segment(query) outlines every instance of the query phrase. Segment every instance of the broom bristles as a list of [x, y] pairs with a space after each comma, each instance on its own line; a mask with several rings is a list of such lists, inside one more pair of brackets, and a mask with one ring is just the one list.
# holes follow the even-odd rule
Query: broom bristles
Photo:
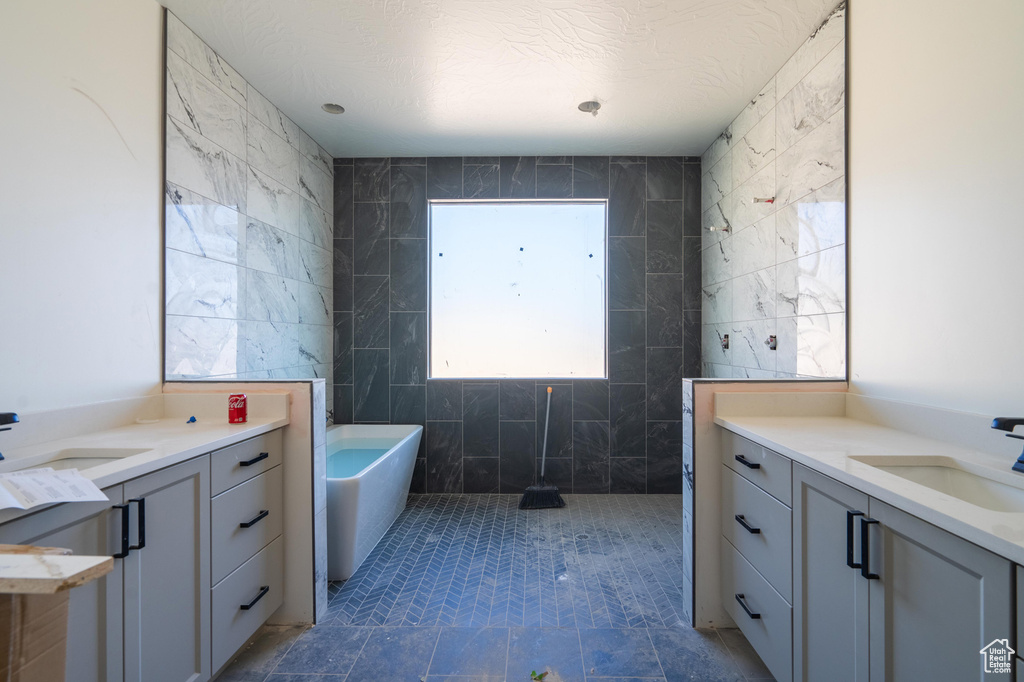
[[552, 485], [542, 485], [528, 486], [522, 497], [519, 505], [519, 509], [533, 509], [560, 508], [567, 505], [560, 495], [557, 487]]

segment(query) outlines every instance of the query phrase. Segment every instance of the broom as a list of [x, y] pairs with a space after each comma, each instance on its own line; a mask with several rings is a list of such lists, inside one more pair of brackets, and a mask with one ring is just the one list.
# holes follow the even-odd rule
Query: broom
[[542, 450], [542, 458], [540, 471], [539, 484], [527, 487], [519, 504], [519, 509], [531, 509], [560, 508], [565, 506], [565, 502], [560, 495], [557, 487], [553, 485], [545, 485], [545, 478], [546, 445], [550, 412], [552, 387], [548, 386], [547, 391], [547, 400], [544, 435]]

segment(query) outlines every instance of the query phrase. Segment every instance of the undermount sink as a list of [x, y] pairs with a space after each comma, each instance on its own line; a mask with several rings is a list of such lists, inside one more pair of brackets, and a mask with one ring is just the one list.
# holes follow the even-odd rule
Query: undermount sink
[[1008, 464], [1006, 473], [988, 467], [959, 461], [948, 457], [916, 456], [895, 457], [881, 456], [855, 456], [851, 459], [865, 464], [977, 506], [997, 512], [1024, 513], [1024, 478], [1010, 471]]
[[76, 469], [85, 470], [132, 456], [148, 452], [150, 449], [126, 448], [69, 448], [54, 452], [45, 457], [33, 459], [31, 464], [24, 464], [9, 470], [18, 471], [29, 469], [48, 467], [58, 470]]

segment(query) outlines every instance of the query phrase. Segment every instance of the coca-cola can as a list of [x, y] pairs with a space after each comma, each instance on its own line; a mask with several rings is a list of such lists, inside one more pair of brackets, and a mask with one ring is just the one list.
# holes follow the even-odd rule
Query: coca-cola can
[[245, 394], [232, 394], [229, 396], [228, 413], [229, 423], [247, 423], [247, 399]]

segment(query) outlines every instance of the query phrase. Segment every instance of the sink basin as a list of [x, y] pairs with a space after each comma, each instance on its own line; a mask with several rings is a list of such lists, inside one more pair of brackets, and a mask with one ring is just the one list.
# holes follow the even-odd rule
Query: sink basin
[[1008, 463], [1006, 473], [988, 467], [959, 461], [948, 457], [910, 456], [906, 457], [860, 456], [852, 459], [977, 506], [997, 512], [1024, 513], [1024, 478], [1010, 471]]
[[58, 470], [76, 469], [84, 470], [150, 451], [149, 449], [127, 448], [68, 448], [51, 453], [45, 457], [33, 458], [31, 464], [13, 461], [16, 466], [8, 471], [19, 471], [27, 469], [48, 467]]

